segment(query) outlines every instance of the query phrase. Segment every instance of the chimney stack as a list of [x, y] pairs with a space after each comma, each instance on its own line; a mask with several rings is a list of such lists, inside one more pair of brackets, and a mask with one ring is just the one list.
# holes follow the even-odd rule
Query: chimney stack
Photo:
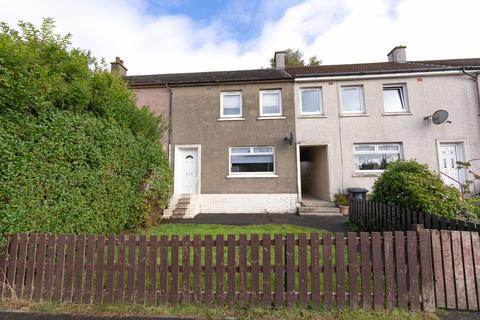
[[122, 77], [126, 76], [128, 69], [124, 66], [124, 62], [120, 57], [116, 57], [115, 61], [113, 62], [111, 62], [111, 73], [116, 73], [120, 75]]
[[274, 55], [274, 65], [275, 69], [285, 69], [286, 65], [285, 64], [285, 60], [286, 52], [284, 51], [276, 51]]
[[390, 62], [401, 63], [405, 63], [407, 62], [406, 55], [406, 46], [396, 46], [387, 54], [389, 63]]

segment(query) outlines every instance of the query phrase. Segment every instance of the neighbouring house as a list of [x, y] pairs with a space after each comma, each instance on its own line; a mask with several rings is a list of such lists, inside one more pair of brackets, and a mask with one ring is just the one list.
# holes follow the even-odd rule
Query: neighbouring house
[[[155, 112], [162, 113], [169, 121], [169, 134], [165, 141], [174, 174], [174, 196], [166, 216], [192, 217], [199, 213], [232, 213], [295, 212], [313, 198], [331, 202], [335, 193], [344, 192], [351, 187], [362, 187], [370, 189], [376, 178], [390, 161], [401, 159], [415, 159], [438, 171], [445, 183], [457, 186], [468, 178], [469, 173], [457, 168], [456, 162], [480, 157], [480, 113], [478, 75], [480, 68], [480, 59], [468, 59], [417, 61], [407, 61], [405, 47], [401, 46], [393, 49], [388, 55], [388, 62], [286, 68], [284, 52], [275, 52], [275, 69], [127, 76], [121, 58], [112, 63], [112, 69], [123, 75], [136, 95], [139, 105], [149, 105]], [[436, 110], [446, 110], [450, 116], [441, 124], [433, 124], [432, 116]], [[331, 211], [322, 203], [323, 211]]]
[[[468, 173], [457, 168], [457, 162], [480, 157], [480, 108], [478, 90], [478, 73], [480, 69], [480, 59], [469, 59], [418, 61], [407, 61], [404, 45], [393, 49], [388, 55], [388, 62], [339, 65], [324, 65], [309, 67], [287, 68], [287, 72], [295, 78], [295, 100], [298, 186], [299, 194], [311, 194], [321, 199], [332, 200], [335, 193], [345, 191], [350, 187], [361, 187], [369, 189], [388, 163], [400, 159], [413, 159], [426, 164], [433, 170], [438, 170], [445, 183], [458, 187], [468, 178]], [[449, 115], [447, 121], [437, 125], [432, 122], [432, 116], [436, 110], [446, 110]]]

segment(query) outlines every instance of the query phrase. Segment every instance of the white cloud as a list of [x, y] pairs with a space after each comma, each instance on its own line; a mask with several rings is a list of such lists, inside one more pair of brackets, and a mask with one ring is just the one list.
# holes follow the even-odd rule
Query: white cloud
[[[405, 0], [401, 1], [359, 0], [334, 1], [322, 0], [308, 0], [288, 8], [277, 21], [267, 15], [260, 29], [260, 35], [243, 43], [238, 42], [227, 30], [224, 19], [219, 19], [208, 25], [199, 24], [185, 16], [154, 16], [145, 14], [146, 3], [142, 1], [114, 0], [97, 0], [67, 1], [63, 0], [35, 1], [18, 0], [14, 1], [0, 0], [0, 19], [14, 25], [20, 19], [40, 24], [42, 17], [54, 17], [60, 33], [72, 32], [74, 45], [90, 49], [98, 57], [104, 57], [109, 61], [118, 55], [124, 59], [130, 74], [158, 73], [240, 69], [266, 67], [274, 51], [289, 47], [302, 49], [308, 57], [314, 53], [326, 63], [348, 63], [386, 60], [386, 54], [393, 46], [401, 44], [407, 45], [407, 55], [410, 60], [423, 59], [470, 57], [480, 57], [480, 42], [476, 41], [477, 17], [480, 7], [477, 0], [458, 0], [454, 2], [439, 0]], [[254, 21], [261, 21], [261, 12], [256, 12]], [[258, 10], [270, 10], [271, 6], [263, 5]]]

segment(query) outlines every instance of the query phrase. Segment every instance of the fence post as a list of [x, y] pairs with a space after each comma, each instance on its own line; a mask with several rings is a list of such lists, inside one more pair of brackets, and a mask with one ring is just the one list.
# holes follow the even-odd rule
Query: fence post
[[430, 233], [428, 230], [418, 231], [420, 247], [420, 256], [421, 278], [422, 284], [421, 286], [422, 290], [422, 294], [423, 310], [429, 312], [433, 312], [435, 309], [435, 298], [434, 291], [433, 274], [432, 255], [430, 239]]
[[411, 229], [411, 231], [416, 231], [418, 232], [424, 230], [424, 225], [422, 224], [412, 224]]

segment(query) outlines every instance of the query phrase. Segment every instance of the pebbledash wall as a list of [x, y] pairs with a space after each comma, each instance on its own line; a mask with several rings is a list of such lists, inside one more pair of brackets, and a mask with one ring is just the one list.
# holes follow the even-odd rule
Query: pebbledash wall
[[[381, 172], [364, 172], [355, 170], [353, 150], [354, 144], [369, 143], [401, 143], [404, 160], [414, 159], [429, 166], [431, 170], [439, 171], [439, 162], [438, 149], [440, 143], [459, 143], [463, 146], [464, 160], [480, 158], [480, 109], [476, 91], [476, 84], [472, 79], [459, 71], [455, 73], [428, 73], [413, 75], [354, 76], [338, 80], [331, 76], [324, 80], [320, 77], [307, 80], [297, 78], [295, 84], [296, 125], [297, 143], [301, 145], [324, 145], [328, 147], [331, 180], [330, 193], [332, 199], [334, 194], [351, 187], [362, 187], [370, 189]], [[408, 105], [408, 113], [388, 113], [384, 112], [383, 85], [402, 84], [406, 86], [406, 98]], [[341, 114], [340, 87], [353, 85], [363, 87], [365, 112], [358, 114]], [[305, 116], [300, 113], [300, 88], [322, 88], [324, 114], [316, 116]], [[450, 123], [435, 125], [424, 119], [438, 109], [448, 110]]]
[[[138, 107], [146, 106], [156, 115], [161, 115], [165, 120], [168, 124], [169, 119], [170, 93], [168, 89], [164, 86], [157, 86], [153, 87], [130, 87], [134, 93], [136, 98], [136, 102]], [[162, 144], [168, 153], [168, 143], [169, 133], [165, 132], [162, 140]]]
[[[293, 85], [291, 81], [205, 85], [173, 88], [172, 109], [172, 151], [175, 152], [176, 146], [201, 144], [201, 175], [200, 192], [196, 197], [201, 213], [296, 213], [297, 203], [295, 145], [286, 144], [282, 139], [291, 132], [295, 132]], [[229, 147], [241, 147], [274, 146], [275, 175], [269, 177], [229, 177]], [[283, 117], [275, 119], [259, 119], [259, 92], [263, 89], [279, 89], [282, 93]], [[243, 120], [227, 121], [220, 120], [220, 94], [225, 91], [242, 91]]]

